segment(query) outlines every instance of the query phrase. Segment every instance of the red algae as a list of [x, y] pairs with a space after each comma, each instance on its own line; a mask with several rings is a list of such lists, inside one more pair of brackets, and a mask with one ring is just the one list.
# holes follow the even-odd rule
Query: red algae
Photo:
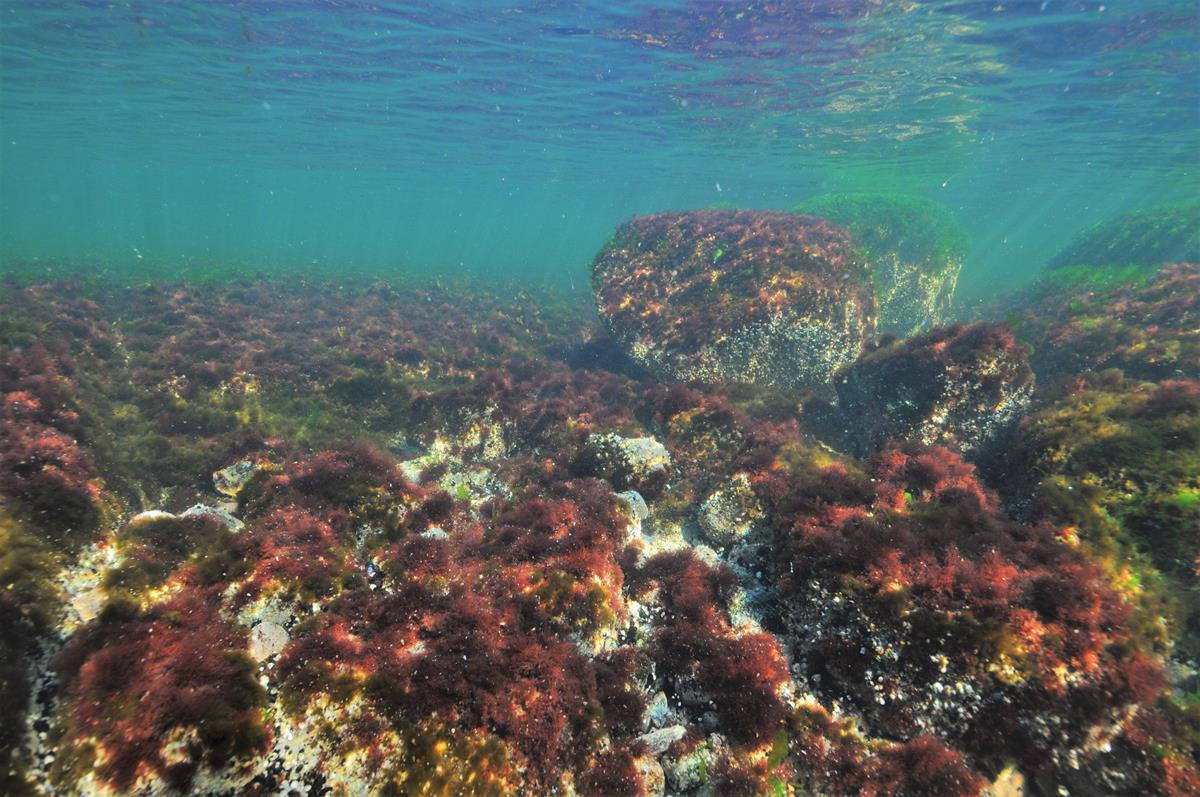
[[487, 529], [448, 515], [460, 511], [452, 503], [440, 512], [454, 533], [439, 537], [413, 532], [385, 555], [384, 569], [396, 579], [385, 594], [361, 589], [345, 592], [303, 628], [280, 660], [279, 672], [297, 704], [341, 679], [366, 695], [379, 715], [391, 723], [426, 725], [440, 718], [460, 728], [495, 735], [524, 763], [530, 784], [556, 784], [564, 767], [584, 768], [597, 749], [593, 725], [604, 718], [606, 704], [613, 707], [612, 727], [619, 730], [639, 704], [639, 695], [625, 686], [633, 674], [632, 663], [614, 659], [588, 660], [568, 635], [595, 633], [622, 613], [620, 572], [613, 561], [626, 519], [617, 512], [615, 499], [597, 483], [579, 480], [549, 486], [542, 497], [531, 497], [490, 521]]
[[666, 679], [677, 689], [694, 680], [716, 711], [722, 729], [736, 749], [747, 750], [758, 748], [775, 736], [786, 711], [778, 689], [788, 678], [788, 668], [776, 641], [771, 635], [755, 633], [734, 634], [725, 607], [736, 579], [730, 571], [705, 564], [689, 552], [662, 554], [649, 560], [636, 576], [635, 592], [654, 586], [664, 609], [662, 619], [657, 622], [650, 655]]
[[933, 736], [922, 735], [903, 743], [871, 742], [861, 737], [848, 720], [835, 720], [824, 708], [801, 706], [790, 716], [789, 723], [793, 744], [789, 757], [803, 777], [834, 796], [869, 795], [880, 797], [887, 795], [947, 795], [951, 797], [968, 797], [979, 794], [985, 783], [984, 778], [970, 768], [961, 754]]
[[874, 326], [874, 300], [867, 267], [844, 229], [815, 217], [772, 211], [700, 210], [635, 218], [620, 226], [592, 263], [593, 283], [601, 316], [634, 361], [662, 377], [675, 380], [733, 381], [795, 386], [823, 384], [835, 368], [855, 358]]
[[615, 749], [601, 754], [592, 769], [583, 776], [579, 785], [579, 793], [585, 797], [641, 797], [644, 793], [642, 777], [637, 768], [633, 755], [626, 749]]
[[0, 354], [0, 501], [12, 505], [11, 511], [26, 516], [49, 536], [63, 543], [84, 538], [99, 525], [101, 512], [97, 473], [91, 459], [79, 445], [76, 438], [83, 430], [80, 414], [73, 406], [71, 381], [61, 374], [62, 366], [42, 345], [35, 345], [26, 352]]
[[[425, 288], [181, 284], [83, 292], [62, 284], [9, 290], [0, 361], [0, 521], [13, 543], [4, 570], [23, 606], [0, 601], [4, 645], [25, 666], [63, 623], [65, 640], [41, 714], [56, 761], [52, 773], [14, 753], [35, 779], [66, 792], [90, 781], [128, 792], [158, 780], [176, 792], [203, 790], [213, 777], [251, 794], [364, 785], [385, 794], [697, 794], [773, 794], [800, 789], [833, 795], [975, 795], [1002, 768], [1015, 764], [1034, 789], [1097, 793], [1121, 781], [1145, 793], [1194, 793], [1196, 720], [1177, 666], [1162, 666], [1192, 631], [1172, 620], [1151, 622], [1153, 571], [1135, 548], [1157, 541], [1161, 572], [1189, 576], [1183, 519], [1194, 509], [1187, 475], [1200, 390], [1178, 373], [1145, 384], [1117, 374], [1049, 378], [1023, 413], [1010, 456], [986, 461], [989, 483], [1004, 485], [1003, 502], [963, 456], [899, 428], [873, 439], [863, 460], [813, 440], [801, 391], [730, 385], [658, 385], [614, 356], [588, 363], [580, 348], [614, 343], [578, 327], [578, 307]], [[693, 345], [707, 325], [796, 299], [812, 281], [855, 271], [838, 228], [798, 216], [779, 223], [720, 211], [634, 221], [663, 234], [695, 223], [702, 249], [632, 252], [680, 271], [622, 311], [681, 320], [661, 345]], [[899, 353], [940, 365], [1017, 355], [1017, 339], [998, 326], [953, 328], [871, 349], [858, 365]], [[1145, 289], [1105, 295], [1130, 310], [1123, 323], [1172, 325], [1188, 308], [1159, 290], [1187, 275], [1177, 269]], [[595, 440], [638, 440], [670, 464], [645, 481], [587, 463]], [[119, 499], [135, 511], [221, 502], [237, 493], [229, 527], [216, 509], [122, 526], [100, 510]], [[718, 544], [705, 534], [705, 505], [736, 493], [747, 527]], [[759, 267], [787, 294], [735, 302], [733, 286]], [[79, 578], [108, 585], [106, 607], [92, 621], [81, 615]], [[783, 238], [817, 246], [820, 263], [789, 272]], [[250, 480], [213, 492], [210, 474], [229, 466]], [[673, 300], [693, 289], [712, 300], [698, 315]], [[4, 701], [28, 704], [29, 685], [13, 681]], [[1017, 478], [1030, 462], [1048, 479], [1034, 485]], [[1137, 335], [1120, 357], [1137, 361]]]
[[[971, 482], [970, 471], [945, 450], [909, 447], [884, 451], [870, 470], [881, 501], [842, 507], [820, 505], [776, 516], [793, 518], [776, 528], [775, 550], [781, 597], [793, 601], [797, 656], [820, 693], [853, 702], [873, 727], [916, 737], [923, 730], [938, 729], [984, 760], [1015, 758], [1034, 771], [1046, 765], [1055, 745], [1084, 745], [1087, 735], [1107, 726], [1112, 710], [1152, 701], [1161, 683], [1161, 668], [1142, 654], [1119, 652], [1130, 643], [1129, 608], [1107, 585], [1100, 568], [1060, 542], [1051, 528], [1021, 526], [995, 515], [995, 499]], [[1054, 728], [1055, 743], [1035, 728]], [[946, 683], [966, 685], [948, 693]]]
[[[131, 790], [143, 776], [154, 775], [178, 789], [186, 789], [202, 766], [217, 770], [235, 763], [251, 761], [266, 750], [271, 737], [262, 724], [261, 710], [265, 694], [253, 675], [254, 667], [245, 652], [245, 636], [220, 618], [211, 596], [186, 591], [144, 613], [115, 603], [93, 624], [78, 633], [56, 658], [55, 666], [69, 696], [70, 722], [66, 739], [76, 749], [73, 760], [85, 755], [95, 759], [98, 773], [119, 791]], [[170, 743], [179, 743], [179, 749], [167, 750]]]

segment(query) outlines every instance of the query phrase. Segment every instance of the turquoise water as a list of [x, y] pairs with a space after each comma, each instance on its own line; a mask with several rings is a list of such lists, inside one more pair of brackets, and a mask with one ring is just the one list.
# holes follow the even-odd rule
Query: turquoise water
[[945, 203], [972, 237], [972, 254], [959, 284], [962, 296], [980, 296], [1030, 277], [1081, 227], [1120, 211], [1195, 195], [1200, 187], [1200, 7], [1194, 2], [863, 2], [678, 2], [388, 3], [344, 2], [8, 2], [0, 8], [0, 270], [99, 269], [122, 276], [291, 271], [408, 273], [512, 278], [584, 289], [589, 261], [615, 226], [635, 213], [715, 205], [787, 208], [821, 191], [902, 190]]

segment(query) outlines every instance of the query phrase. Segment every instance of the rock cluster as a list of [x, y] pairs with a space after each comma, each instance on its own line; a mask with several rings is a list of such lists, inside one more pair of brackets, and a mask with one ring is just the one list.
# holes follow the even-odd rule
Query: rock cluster
[[[577, 794], [581, 797], [695, 797], [797, 793], [974, 797], [995, 777], [1038, 793], [1191, 795], [1200, 791], [1200, 717], [1194, 702], [1195, 578], [1200, 391], [1193, 380], [1159, 370], [1040, 376], [1035, 390], [1013, 335], [994, 324], [939, 328], [905, 341], [882, 341], [845, 368], [839, 408], [853, 434], [818, 438], [801, 404], [831, 397], [757, 385], [673, 384], [562, 360], [580, 334], [581, 307], [411, 286], [183, 285], [111, 289], [0, 283], [0, 663], [0, 792], [139, 795], [324, 793]], [[1125, 362], [1188, 364], [1189, 299], [1169, 295], [1190, 272], [1179, 266], [1097, 298], [1088, 308], [1127, 308]], [[722, 214], [770, 261], [792, 251], [759, 244], [795, 240], [759, 218]], [[982, 476], [970, 462], [1009, 420], [997, 407], [1027, 403], [1010, 439]], [[767, 269], [788, 296], [801, 295], [810, 273]], [[783, 229], [825, 230], [835, 250], [846, 238], [820, 223], [788, 216]], [[1070, 301], [1047, 304], [1050, 329], [1072, 321]], [[1163, 329], [1169, 345], [1142, 358]]]

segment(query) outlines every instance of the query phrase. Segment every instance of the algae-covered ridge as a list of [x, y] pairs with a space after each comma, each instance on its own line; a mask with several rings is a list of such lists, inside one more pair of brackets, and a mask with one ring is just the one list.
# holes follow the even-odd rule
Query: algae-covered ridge
[[940, 270], [953, 263], [961, 265], [969, 252], [969, 238], [948, 210], [934, 201], [915, 196], [865, 193], [819, 195], [795, 206], [793, 211], [825, 218], [847, 227], [864, 248], [867, 259], [892, 251], [903, 259], [919, 263], [931, 270]]
[[1200, 261], [1200, 199], [1161, 205], [1116, 216], [1098, 223], [1076, 235], [1066, 247], [1047, 263], [1051, 278], [1068, 279], [1067, 275], [1055, 275], [1055, 271], [1089, 267], [1100, 271], [1103, 282], [1109, 285], [1122, 274], [1121, 268], [1145, 269], [1167, 263]]

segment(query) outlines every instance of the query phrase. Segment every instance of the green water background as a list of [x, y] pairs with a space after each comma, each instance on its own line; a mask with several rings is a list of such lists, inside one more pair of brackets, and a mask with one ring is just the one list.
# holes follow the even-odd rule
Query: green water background
[[1120, 211], [1198, 195], [1200, 113], [1197, 3], [813, 3], [638, 3], [54, 3], [5, 3], [0, 14], [0, 270], [55, 274], [74, 267], [129, 279], [294, 273], [506, 279], [585, 290], [590, 259], [617, 224], [637, 213], [718, 205], [788, 208], [812, 195], [832, 191], [900, 191], [938, 200], [949, 208], [971, 237], [972, 252], [959, 286], [964, 299], [983, 297], [1027, 281], [1078, 229]]

